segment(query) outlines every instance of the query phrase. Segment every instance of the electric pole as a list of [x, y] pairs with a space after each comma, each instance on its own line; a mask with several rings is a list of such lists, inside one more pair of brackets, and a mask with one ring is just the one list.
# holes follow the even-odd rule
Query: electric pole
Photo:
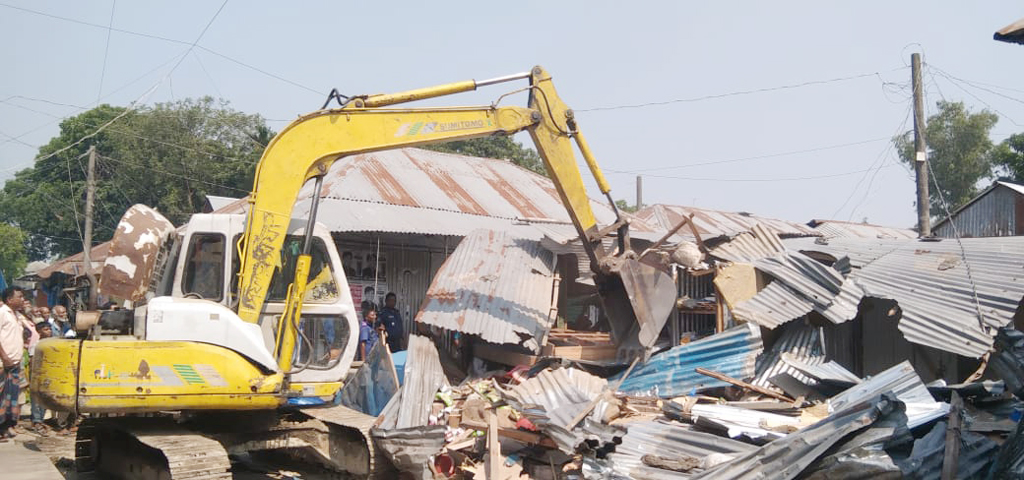
[[913, 53], [912, 58], [912, 77], [914, 108], [915, 167], [917, 191], [917, 202], [919, 237], [931, 237], [930, 225], [928, 168], [926, 151], [924, 105], [921, 69], [921, 59], [919, 53]]
[[636, 180], [636, 207], [638, 211], [643, 207], [642, 194], [642, 176], [637, 175]]
[[95, 189], [95, 178], [94, 174], [96, 153], [95, 146], [90, 146], [88, 162], [87, 182], [83, 247], [83, 260], [85, 272], [88, 282], [88, 291], [87, 310], [94, 310], [96, 307], [96, 278], [92, 271], [91, 254], [93, 212], [93, 208]]

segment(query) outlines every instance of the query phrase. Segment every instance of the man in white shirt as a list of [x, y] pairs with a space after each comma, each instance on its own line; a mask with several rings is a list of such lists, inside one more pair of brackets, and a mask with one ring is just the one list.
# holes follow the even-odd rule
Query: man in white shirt
[[23, 307], [24, 299], [24, 291], [18, 287], [9, 287], [3, 291], [2, 295], [4, 304], [0, 308], [0, 361], [2, 361], [3, 371], [0, 375], [0, 442], [8, 441], [16, 435], [11, 430], [17, 423], [20, 416], [20, 407], [18, 400], [20, 391], [21, 363], [24, 345], [24, 328], [15, 311], [19, 310]]
[[68, 318], [66, 307], [62, 305], [56, 305], [53, 310], [53, 315], [47, 320], [51, 325], [53, 336], [57, 338], [76, 338], [76, 333]]

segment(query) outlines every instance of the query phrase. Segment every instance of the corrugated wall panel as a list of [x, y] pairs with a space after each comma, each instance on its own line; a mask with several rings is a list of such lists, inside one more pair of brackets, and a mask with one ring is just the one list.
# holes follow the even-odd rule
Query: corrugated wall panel
[[[961, 237], [986, 237], [1009, 236], [1015, 235], [1017, 230], [1016, 219], [1016, 201], [1020, 194], [1004, 186], [998, 186], [965, 208], [954, 215], [953, 220]], [[935, 236], [950, 238], [955, 237], [952, 222], [944, 222], [937, 226], [934, 231]]]

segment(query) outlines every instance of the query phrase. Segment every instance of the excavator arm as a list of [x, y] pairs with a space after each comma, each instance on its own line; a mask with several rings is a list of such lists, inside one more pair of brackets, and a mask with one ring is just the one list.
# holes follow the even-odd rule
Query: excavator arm
[[[598, 227], [571, 145], [576, 143], [604, 195], [610, 189], [576, 125], [572, 112], [557, 96], [549, 74], [538, 66], [530, 72], [482, 82], [467, 81], [393, 94], [353, 97], [342, 108], [320, 110], [299, 118], [277, 135], [266, 149], [257, 168], [246, 228], [242, 243], [238, 314], [245, 321], [258, 322], [298, 192], [309, 179], [317, 179], [317, 186], [333, 162], [348, 155], [493, 135], [508, 135], [528, 130], [590, 259], [610, 315], [629, 315], [639, 327], [639, 343], [647, 348], [654, 342], [672, 307], [675, 290], [666, 274], [638, 262], [628, 249], [626, 223], [622, 221], [603, 230]], [[393, 105], [474, 90], [480, 86], [528, 78], [529, 107], [505, 106], [403, 109], [385, 108]], [[289, 372], [308, 269], [301, 256], [278, 333], [277, 357], [283, 372]], [[620, 246], [617, 255], [606, 252], [600, 240], [611, 230], [619, 230]], [[319, 198], [319, 190], [313, 196], [312, 218]]]

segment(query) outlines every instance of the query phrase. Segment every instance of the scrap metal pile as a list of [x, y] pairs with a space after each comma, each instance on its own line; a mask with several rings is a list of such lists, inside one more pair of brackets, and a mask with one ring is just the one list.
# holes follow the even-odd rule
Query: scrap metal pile
[[[476, 261], [472, 271], [441, 272], [441, 282], [458, 278], [480, 278], [479, 284], [435, 285], [417, 321], [434, 328], [434, 339], [412, 335], [403, 373], [397, 375], [386, 352], [373, 353], [358, 377], [377, 380], [349, 383], [343, 404], [378, 417], [371, 434], [380, 453], [402, 475], [417, 478], [559, 479], [764, 478], [1024, 478], [1024, 335], [1010, 326], [1024, 294], [1024, 244], [1018, 239], [964, 239], [964, 243], [804, 238], [782, 240], [760, 227], [711, 248], [700, 270], [717, 269], [715, 302], [726, 303], [730, 327], [700, 339], [666, 347], [646, 360], [589, 361], [557, 354], [591, 348], [558, 344], [574, 334], [557, 329], [545, 309], [551, 305], [552, 257], [536, 244], [489, 238], [488, 249], [500, 244], [504, 256], [523, 254], [522, 275], [498, 275]], [[958, 378], [955, 366], [925, 384], [920, 358], [899, 358], [863, 377], [835, 361], [835, 325], [857, 321], [865, 331], [843, 345], [869, 351], [859, 344], [883, 339], [865, 326], [865, 304], [884, 301], [880, 319], [899, 324], [888, 333], [964, 362], [975, 373], [962, 383], [948, 383], [940, 378]], [[475, 367], [467, 377], [441, 363], [451, 353], [445, 335], [455, 332], [477, 340]], [[579, 342], [594, 340], [598, 333], [578, 332]], [[964, 273], [967, 261], [976, 266], [972, 275]], [[736, 287], [745, 274], [752, 285]], [[451, 291], [473, 300], [459, 302]], [[380, 381], [390, 371], [396, 381]], [[514, 288], [500, 286], [506, 276]]]
[[[833, 362], [820, 361], [815, 327], [793, 323], [769, 350], [764, 348], [758, 328], [745, 325], [657, 354], [643, 365], [604, 378], [575, 367], [549, 363], [489, 372], [451, 385], [443, 373], [437, 350], [428, 337], [412, 336], [403, 383], [384, 408], [371, 432], [377, 447], [398, 471], [412, 478], [564, 479], [759, 478], [940, 478], [944, 468], [955, 468], [955, 478], [1017, 478], [1024, 474], [1023, 391], [1018, 381], [987, 380], [957, 385], [925, 384], [907, 361], [869, 378], [860, 378]], [[999, 348], [991, 367], [1003, 373], [1024, 369], [1024, 334], [1007, 327], [995, 339]], [[362, 368], [381, 368], [367, 363]]]

